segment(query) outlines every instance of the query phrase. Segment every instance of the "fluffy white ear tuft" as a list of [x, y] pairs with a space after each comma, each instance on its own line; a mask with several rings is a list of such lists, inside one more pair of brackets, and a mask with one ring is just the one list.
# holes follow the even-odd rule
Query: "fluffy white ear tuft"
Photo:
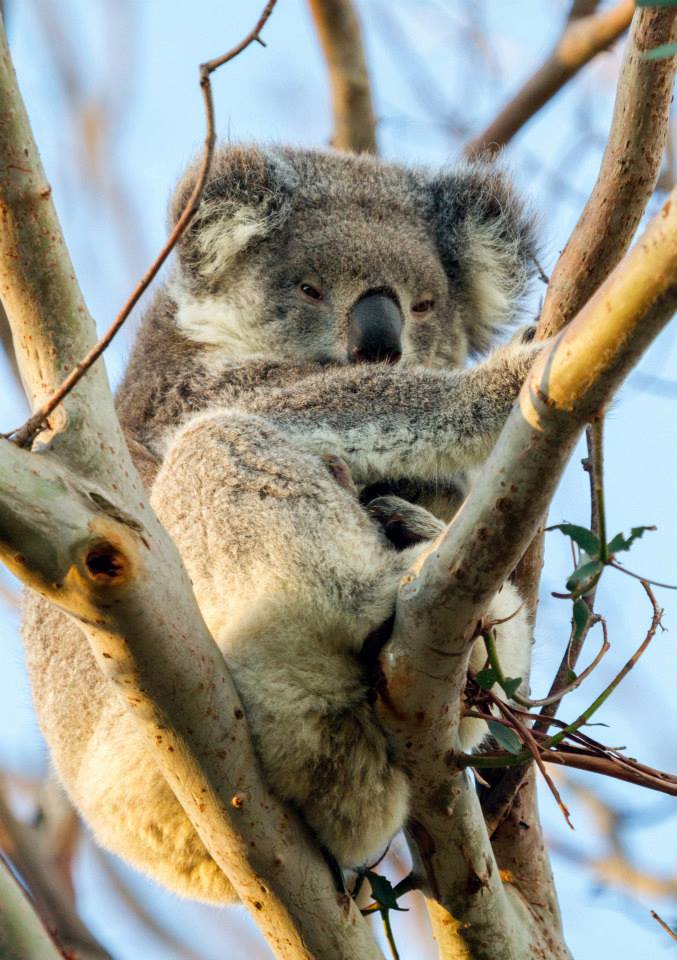
[[268, 228], [258, 209], [244, 207], [233, 212], [227, 217], [210, 210], [210, 204], [200, 214], [198, 229], [194, 231], [193, 251], [195, 252], [195, 272], [209, 283], [217, 282], [227, 271], [234, 258], [245, 249], [252, 240], [265, 235]]
[[468, 250], [469, 265], [467, 273], [468, 283], [476, 314], [471, 320], [470, 339], [475, 351], [485, 349], [495, 332], [510, 322], [514, 314], [516, 303], [524, 291], [529, 279], [529, 266], [524, 257], [523, 237], [508, 234], [501, 219], [468, 223]]
[[452, 290], [466, 307], [464, 324], [471, 352], [478, 353], [488, 349], [495, 334], [512, 319], [520, 296], [524, 293], [533, 270], [534, 230], [533, 220], [518, 197], [504, 172], [481, 164], [474, 164], [434, 177], [427, 186], [429, 217], [434, 228], [438, 250]]

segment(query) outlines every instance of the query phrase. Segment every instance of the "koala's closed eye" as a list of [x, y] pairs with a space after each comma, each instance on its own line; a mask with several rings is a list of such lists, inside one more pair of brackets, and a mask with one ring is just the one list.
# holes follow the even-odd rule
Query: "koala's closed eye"
[[434, 309], [435, 303], [434, 299], [429, 297], [425, 297], [412, 304], [411, 308], [411, 312], [420, 317], [424, 316], [429, 313]]
[[325, 297], [321, 289], [310, 283], [306, 282], [302, 282], [298, 285], [297, 289], [303, 298], [311, 302], [320, 303], [324, 301]]

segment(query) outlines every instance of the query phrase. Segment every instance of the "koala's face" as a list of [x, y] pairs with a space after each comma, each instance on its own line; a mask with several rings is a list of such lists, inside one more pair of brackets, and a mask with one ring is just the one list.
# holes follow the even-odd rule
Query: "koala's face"
[[[438, 177], [381, 163], [373, 158], [286, 149], [229, 148], [219, 153], [199, 211], [182, 244], [173, 291], [177, 304], [177, 324], [182, 334], [209, 347], [215, 356], [239, 358], [260, 355], [323, 363], [374, 362], [452, 366], [463, 364], [468, 353], [484, 350], [496, 329], [510, 319], [516, 297], [524, 290], [531, 230], [504, 179], [476, 167]], [[177, 191], [174, 214], [179, 213], [192, 181], [189, 173]]]

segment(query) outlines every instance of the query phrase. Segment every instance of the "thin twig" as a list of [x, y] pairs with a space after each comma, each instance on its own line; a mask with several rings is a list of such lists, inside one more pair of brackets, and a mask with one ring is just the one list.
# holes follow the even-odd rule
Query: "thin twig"
[[47, 419], [109, 345], [155, 277], [187, 227], [198, 207], [210, 169], [216, 140], [213, 101], [210, 79], [211, 73], [234, 58], [255, 41], [260, 41], [259, 34], [273, 10], [276, 0], [268, 0], [264, 10], [252, 31], [238, 44], [227, 53], [200, 65], [199, 74], [206, 121], [206, 132], [203, 155], [195, 185], [183, 211], [156, 259], [137, 284], [131, 295], [106, 332], [79, 363], [75, 366], [54, 393], [26, 422], [22, 427], [3, 435], [21, 447], [29, 446], [35, 438], [47, 425]]
[[672, 590], [677, 590], [677, 585], [664, 583], [652, 580], [630, 571], [615, 560], [612, 560], [607, 564], [622, 573], [640, 581], [642, 583], [650, 584], [650, 585]]
[[545, 768], [540, 748], [528, 727], [519, 721], [515, 714], [511, 711], [507, 704], [503, 703], [499, 698], [495, 698], [495, 704], [506, 719], [510, 720], [514, 728], [522, 739], [537, 766], [570, 828], [574, 829], [568, 808], [563, 801], [557, 788]]
[[[582, 598], [589, 611], [585, 625], [579, 629], [572, 616], [571, 632], [565, 651], [536, 724], [536, 730], [546, 732], [549, 725], [549, 719], [555, 716], [558, 705], [564, 695], [568, 677], [575, 668], [590, 630], [598, 622], [594, 610], [597, 580]], [[586, 428], [587, 457], [583, 462], [584, 469], [588, 472], [590, 484], [590, 501], [591, 529], [600, 542], [602, 551], [606, 551], [606, 527], [604, 487], [603, 436], [603, 417], [599, 416]], [[604, 631], [606, 640], [606, 629], [603, 625]]]
[[[583, 711], [575, 721], [562, 727], [557, 734], [541, 740], [539, 744], [541, 750], [550, 750], [558, 746], [565, 738], [577, 733], [581, 727], [588, 723], [591, 717], [606, 701], [647, 649], [661, 623], [663, 611], [658, 605], [654, 595], [646, 581], [642, 581], [642, 585], [651, 603], [653, 612], [650, 626], [644, 639], [638, 648], [618, 673], [587, 709]], [[455, 756], [450, 757], [450, 763], [458, 767], [475, 766], [479, 768], [509, 766], [522, 763], [530, 759], [530, 751], [522, 751], [517, 754], [486, 754]], [[503, 711], [505, 704], [489, 691], [484, 691], [485, 697], [493, 702]], [[544, 734], [535, 727], [531, 734], [540, 738]]]
[[677, 933], [657, 914], [654, 910], [650, 910], [650, 914], [670, 937], [672, 940], [677, 941]]

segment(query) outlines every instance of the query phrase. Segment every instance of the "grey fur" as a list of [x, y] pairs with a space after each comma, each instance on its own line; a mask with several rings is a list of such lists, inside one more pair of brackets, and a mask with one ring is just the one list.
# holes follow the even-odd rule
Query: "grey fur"
[[[367, 665], [360, 659], [363, 641], [392, 614], [399, 578], [441, 524], [419, 508], [398, 507], [410, 519], [414, 545], [398, 552], [359, 502], [337, 457], [344, 461], [367, 501], [375, 491], [406, 490], [428, 504], [451, 493], [456, 506], [463, 473], [483, 464], [538, 349], [519, 335], [472, 370], [463, 368], [468, 354], [486, 348], [494, 331], [509, 322], [527, 277], [530, 225], [504, 176], [475, 167], [434, 176], [361, 157], [287, 149], [222, 148], [197, 218], [181, 244], [173, 275], [145, 316], [117, 402], [120, 418], [158, 514], [179, 546], [203, 614], [233, 673], [268, 781], [280, 797], [295, 804], [322, 841], [344, 867], [362, 864], [382, 848], [407, 817], [408, 778], [374, 712]], [[232, 890], [203, 847], [147, 753], [127, 713], [107, 686], [76, 626], [35, 597], [27, 603], [24, 634], [38, 715], [60, 776], [101, 842], [182, 894], [218, 902], [231, 900]], [[403, 314], [402, 358], [399, 364], [351, 365], [346, 354], [352, 309], [369, 291], [385, 291]], [[529, 627], [515, 589], [506, 583], [488, 611], [499, 620], [516, 614], [498, 629], [503, 666], [512, 676], [528, 674]], [[464, 720], [461, 737], [469, 749], [487, 732], [480, 721]], [[171, 215], [175, 218], [192, 184], [193, 170], [179, 184]], [[321, 288], [324, 300], [313, 303], [298, 292], [303, 281]], [[434, 300], [422, 319], [411, 306]], [[476, 646], [470, 662], [477, 670], [484, 657]], [[397, 502], [380, 506], [390, 518]]]

